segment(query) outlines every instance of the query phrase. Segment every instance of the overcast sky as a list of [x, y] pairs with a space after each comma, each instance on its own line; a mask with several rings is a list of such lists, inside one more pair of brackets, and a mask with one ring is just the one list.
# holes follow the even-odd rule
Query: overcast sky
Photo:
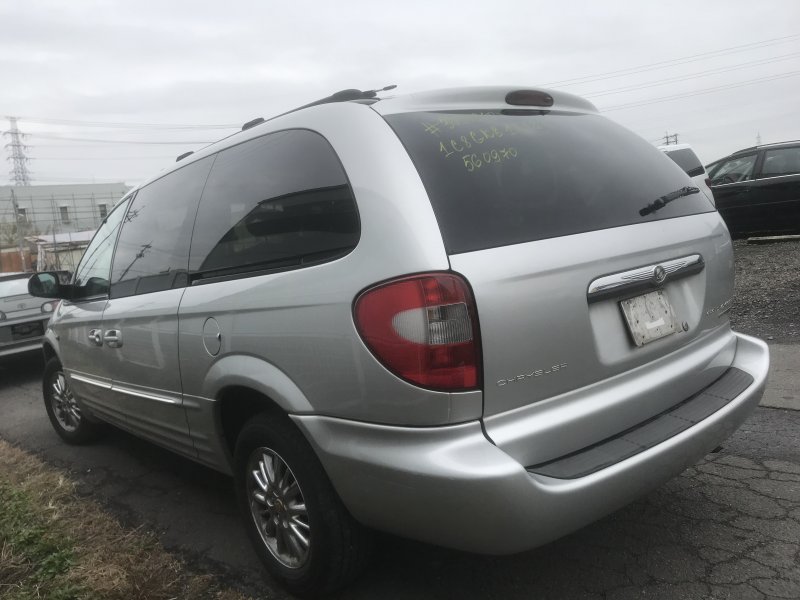
[[[444, 87], [490, 84], [563, 89], [589, 98], [607, 115], [654, 143], [668, 132], [693, 145], [705, 163], [755, 143], [758, 134], [764, 143], [800, 138], [800, 2], [795, 0], [591, 1], [488, 0], [480, 1], [325, 2], [223, 1], [0, 0], [0, 115], [19, 116], [19, 127], [26, 134], [33, 184], [123, 181], [133, 185], [167, 167], [177, 155], [224, 136], [235, 129], [193, 127], [179, 130], [143, 125], [237, 126], [257, 116], [269, 116], [345, 88], [371, 89], [397, 83], [397, 94]], [[8, 182], [11, 163], [0, 165], [0, 185]], [[112, 127], [108, 123], [134, 124], [128, 128]]]

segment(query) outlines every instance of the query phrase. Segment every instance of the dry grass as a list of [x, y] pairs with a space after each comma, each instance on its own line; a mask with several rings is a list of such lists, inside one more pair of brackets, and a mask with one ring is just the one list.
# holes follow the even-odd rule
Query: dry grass
[[191, 574], [182, 562], [165, 551], [154, 536], [141, 531], [125, 529], [96, 503], [79, 497], [74, 492], [74, 484], [62, 473], [0, 439], [0, 599], [21, 600], [45, 598], [54, 600], [119, 599], [145, 598], [154, 600], [215, 598], [221, 600], [236, 600], [244, 597], [232, 591], [222, 589], [211, 576]]

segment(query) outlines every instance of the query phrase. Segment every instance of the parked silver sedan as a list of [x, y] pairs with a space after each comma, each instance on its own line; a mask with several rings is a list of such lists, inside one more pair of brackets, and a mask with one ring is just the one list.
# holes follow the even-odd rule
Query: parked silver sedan
[[42, 345], [42, 339], [55, 304], [52, 300], [44, 301], [29, 294], [27, 286], [31, 273], [7, 273], [0, 275], [0, 358], [33, 350], [40, 350]]

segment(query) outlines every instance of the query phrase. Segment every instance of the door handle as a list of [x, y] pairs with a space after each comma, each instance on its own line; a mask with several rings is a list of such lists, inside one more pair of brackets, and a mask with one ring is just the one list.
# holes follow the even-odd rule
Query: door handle
[[102, 346], [103, 342], [102, 333], [100, 329], [91, 329], [88, 333], [88, 338], [89, 342], [97, 346]]
[[104, 335], [103, 338], [107, 346], [114, 348], [118, 348], [122, 346], [122, 338], [121, 331], [117, 330], [107, 330]]

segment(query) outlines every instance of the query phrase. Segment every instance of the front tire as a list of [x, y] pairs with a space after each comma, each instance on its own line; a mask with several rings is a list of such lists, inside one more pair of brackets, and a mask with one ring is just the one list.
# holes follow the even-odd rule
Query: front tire
[[278, 414], [262, 414], [255, 417], [244, 426], [238, 438], [235, 451], [235, 475], [237, 499], [248, 535], [259, 557], [269, 572], [291, 592], [301, 596], [312, 596], [332, 592], [346, 585], [356, 578], [366, 564], [372, 545], [372, 534], [353, 519], [338, 497], [323, 468], [307, 441], [286, 416]]
[[90, 421], [88, 416], [79, 407], [72, 392], [60, 361], [54, 357], [49, 360], [46, 364], [43, 377], [43, 395], [46, 411], [52, 425], [58, 435], [69, 444], [82, 444], [95, 440], [100, 432], [100, 425]]

